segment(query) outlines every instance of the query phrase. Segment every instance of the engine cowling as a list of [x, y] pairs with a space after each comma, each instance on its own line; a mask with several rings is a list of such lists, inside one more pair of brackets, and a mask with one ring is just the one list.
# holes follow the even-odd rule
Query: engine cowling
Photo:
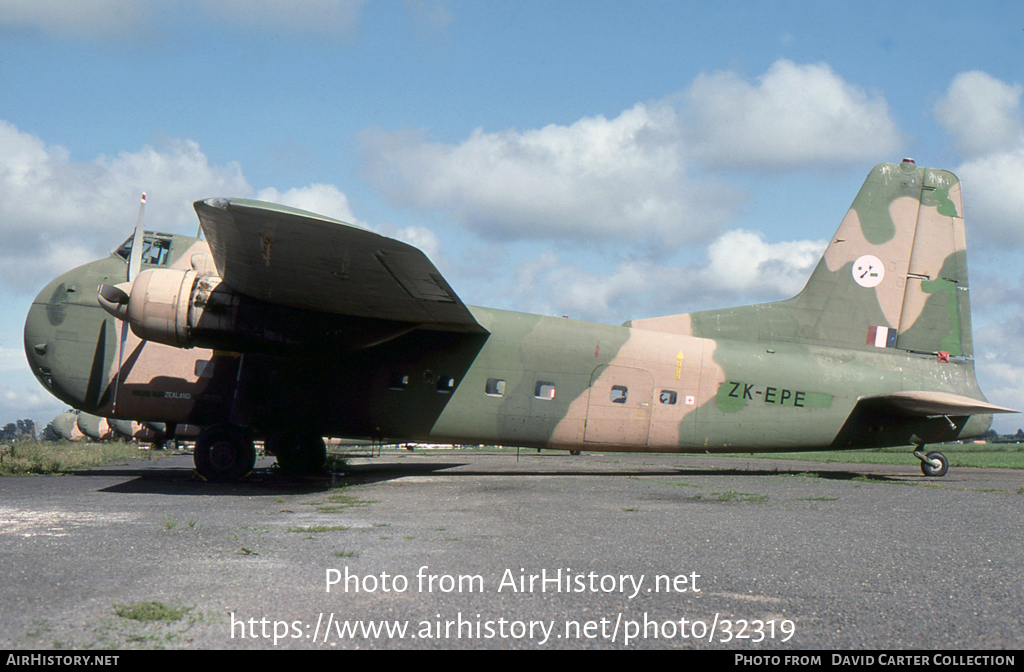
[[194, 270], [150, 269], [140, 273], [132, 285], [128, 301], [127, 318], [133, 332], [142, 339], [179, 347], [192, 347], [190, 340], [190, 312], [193, 291], [198, 275]]
[[118, 319], [126, 319], [135, 335], [145, 340], [181, 348], [199, 347], [244, 352], [259, 352], [269, 354], [306, 354], [319, 356], [326, 352], [338, 353], [372, 346], [400, 336], [414, 329], [417, 325], [370, 318], [357, 318], [274, 304], [243, 295], [230, 288], [219, 276], [190, 270], [170, 269], [148, 269], [138, 274], [133, 283], [100, 287], [98, 299], [101, 306]]

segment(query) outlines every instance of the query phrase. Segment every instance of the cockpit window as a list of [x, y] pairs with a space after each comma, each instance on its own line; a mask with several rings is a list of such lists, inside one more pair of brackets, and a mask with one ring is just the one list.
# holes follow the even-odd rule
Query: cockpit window
[[[169, 255], [171, 243], [171, 239], [167, 238], [159, 238], [148, 233], [144, 234], [141, 261], [142, 264], [158, 265], [166, 265], [169, 260]], [[130, 236], [114, 253], [128, 261], [132, 245], [133, 237]]]

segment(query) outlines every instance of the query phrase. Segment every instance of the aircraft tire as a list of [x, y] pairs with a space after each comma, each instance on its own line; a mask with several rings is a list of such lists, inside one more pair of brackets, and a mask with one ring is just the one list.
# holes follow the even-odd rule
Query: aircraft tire
[[298, 432], [282, 432], [271, 438], [269, 450], [276, 456], [278, 465], [282, 472], [289, 474], [313, 474], [322, 470], [326, 463], [326, 446], [322, 437]]
[[930, 452], [925, 456], [930, 460], [937, 460], [941, 463], [939, 468], [932, 467], [927, 461], [921, 461], [921, 468], [924, 475], [928, 477], [942, 477], [948, 472], [948, 459], [940, 452]]
[[219, 482], [237, 481], [249, 473], [255, 467], [256, 453], [253, 442], [242, 428], [232, 425], [223, 424], [211, 427], [203, 431], [197, 439], [194, 455], [195, 467], [199, 474], [208, 481]]

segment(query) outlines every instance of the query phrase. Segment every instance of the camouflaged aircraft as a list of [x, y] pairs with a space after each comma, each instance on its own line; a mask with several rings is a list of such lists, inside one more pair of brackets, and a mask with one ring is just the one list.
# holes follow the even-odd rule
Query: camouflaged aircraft
[[169, 426], [165, 423], [150, 422], [142, 423], [121, 419], [110, 419], [94, 415], [75, 409], [71, 409], [56, 416], [48, 425], [44, 433], [46, 439], [72, 441], [88, 440], [96, 442], [123, 440], [149, 444], [155, 448], [176, 448], [178, 440], [196, 438], [200, 429], [187, 425], [177, 425]]
[[195, 451], [196, 469], [208, 480], [235, 480], [250, 472], [255, 462], [254, 440], [261, 440], [283, 469], [302, 472], [321, 469], [325, 460], [324, 436], [375, 440], [495, 444], [576, 451], [725, 452], [801, 451], [907, 445], [929, 477], [945, 475], [949, 463], [940, 452], [925, 452], [928, 443], [978, 436], [989, 428], [993, 413], [1015, 412], [987, 402], [975, 380], [960, 183], [953, 174], [905, 161], [873, 168], [801, 293], [785, 301], [637, 320], [614, 326], [465, 305], [421, 250], [371, 231], [289, 207], [250, 200], [215, 198], [194, 203], [206, 239], [141, 231], [142, 207], [134, 235], [111, 255], [67, 272], [44, 287], [28, 313], [25, 348], [33, 373], [52, 394], [77, 408], [105, 417], [202, 425]]

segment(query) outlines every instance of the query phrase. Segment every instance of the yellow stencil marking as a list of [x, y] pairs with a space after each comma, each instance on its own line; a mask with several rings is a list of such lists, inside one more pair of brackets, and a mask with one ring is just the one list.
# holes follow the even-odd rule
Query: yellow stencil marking
[[684, 357], [681, 351], [677, 355], [676, 360], [676, 364], [675, 379], [679, 380], [681, 377], [681, 370]]

